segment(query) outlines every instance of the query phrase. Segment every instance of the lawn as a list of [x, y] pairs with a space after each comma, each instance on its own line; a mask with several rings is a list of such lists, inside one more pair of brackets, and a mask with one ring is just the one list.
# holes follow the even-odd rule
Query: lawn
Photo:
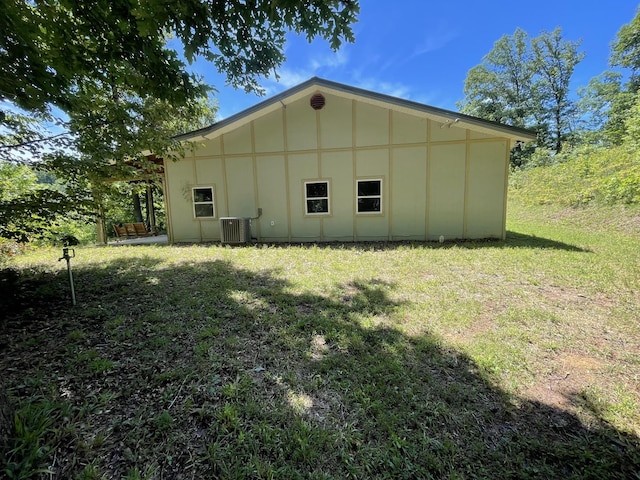
[[404, 478], [465, 479], [559, 478], [626, 479], [640, 477], [640, 210], [526, 207], [513, 203], [510, 208], [507, 241], [414, 244], [260, 245], [233, 248], [216, 245], [79, 247], [72, 262], [78, 305], [71, 306], [66, 270], [58, 249], [38, 249], [14, 257], [2, 278], [0, 338], [2, 378], [17, 409], [18, 436], [3, 466], [7, 475], [52, 478], [264, 478], [285, 479]]

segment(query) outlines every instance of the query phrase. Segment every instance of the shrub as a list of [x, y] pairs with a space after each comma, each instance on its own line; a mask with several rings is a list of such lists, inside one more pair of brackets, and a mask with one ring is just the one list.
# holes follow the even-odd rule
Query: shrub
[[0, 268], [7, 264], [10, 258], [23, 253], [27, 248], [25, 244], [17, 242], [17, 241], [0, 237]]

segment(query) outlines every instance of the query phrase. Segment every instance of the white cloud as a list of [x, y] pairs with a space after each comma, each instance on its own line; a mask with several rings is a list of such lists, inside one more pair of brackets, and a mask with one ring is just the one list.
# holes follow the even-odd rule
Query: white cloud
[[333, 69], [341, 67], [348, 63], [348, 55], [345, 48], [328, 54], [325, 54], [321, 57], [312, 59], [310, 63], [311, 69], [317, 72], [319, 70], [326, 68]]
[[348, 62], [348, 55], [343, 49], [337, 52], [323, 53], [322, 55], [314, 56], [304, 63], [296, 66], [294, 61], [287, 62], [283, 67], [278, 70], [278, 79], [274, 76], [264, 80], [261, 86], [264, 88], [268, 95], [270, 95], [299, 84], [315, 76], [324, 76], [345, 66]]
[[412, 58], [421, 55], [439, 50], [445, 47], [450, 42], [459, 36], [459, 33], [448, 25], [442, 22], [433, 29], [429, 29], [424, 38], [417, 44], [409, 58]]
[[299, 84], [309, 79], [314, 74], [310, 74], [307, 70], [303, 69], [299, 70], [292, 70], [287, 68], [283, 68], [278, 71], [278, 77], [277, 82], [274, 76], [269, 82], [276, 83], [280, 86], [285, 88], [289, 88]]
[[404, 99], [411, 99], [411, 88], [408, 86], [400, 82], [386, 81], [380, 80], [373, 78], [360, 78], [355, 81], [354, 85], [360, 88]]

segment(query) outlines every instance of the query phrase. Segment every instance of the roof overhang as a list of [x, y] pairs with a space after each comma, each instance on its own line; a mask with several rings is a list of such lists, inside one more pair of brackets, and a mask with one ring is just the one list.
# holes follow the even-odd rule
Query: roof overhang
[[174, 137], [176, 140], [197, 142], [218, 137], [260, 117], [282, 108], [293, 102], [317, 92], [326, 93], [345, 98], [357, 100], [384, 108], [389, 108], [406, 114], [428, 119], [441, 123], [443, 128], [453, 126], [472, 129], [478, 132], [509, 139], [512, 143], [534, 141], [537, 137], [536, 133], [530, 130], [506, 125], [455, 112], [346, 85], [316, 77], [309, 80], [216, 123], [210, 126]]

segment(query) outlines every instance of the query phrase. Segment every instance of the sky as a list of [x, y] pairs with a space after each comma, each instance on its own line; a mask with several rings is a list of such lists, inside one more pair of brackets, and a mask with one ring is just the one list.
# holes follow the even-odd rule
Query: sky
[[464, 98], [463, 87], [468, 71], [479, 64], [500, 37], [513, 34], [518, 26], [533, 37], [561, 26], [564, 40], [582, 41], [580, 49], [586, 56], [575, 70], [572, 82], [573, 92], [607, 69], [611, 43], [619, 29], [633, 19], [639, 6], [637, 1], [623, 0], [378, 0], [360, 0], [360, 13], [354, 28], [355, 43], [344, 43], [338, 52], [331, 51], [327, 42], [318, 39], [309, 44], [304, 37], [289, 33], [285, 47], [286, 61], [279, 70], [279, 78], [260, 79], [267, 96], [261, 97], [225, 85], [225, 78], [216, 71], [212, 65], [204, 61], [195, 62], [190, 68], [217, 89], [218, 120], [223, 119], [315, 76], [329, 80], [450, 110], [457, 110], [456, 103]]

